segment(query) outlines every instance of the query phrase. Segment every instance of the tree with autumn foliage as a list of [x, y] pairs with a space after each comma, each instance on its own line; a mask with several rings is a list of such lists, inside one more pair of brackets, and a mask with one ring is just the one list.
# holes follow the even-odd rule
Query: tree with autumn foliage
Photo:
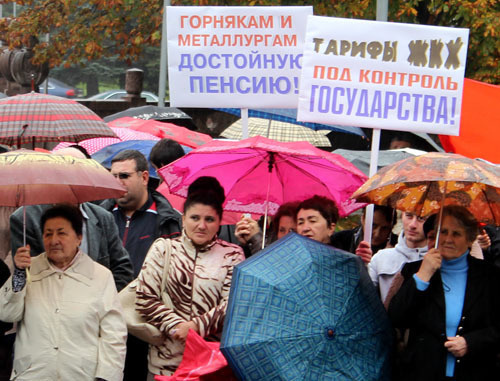
[[[18, 0], [21, 9], [16, 18], [0, 20], [0, 34], [11, 47], [19, 47], [26, 43], [30, 35], [38, 36], [41, 42], [35, 48], [35, 63], [45, 61], [52, 67], [63, 65], [67, 67], [87, 61], [93, 61], [103, 57], [117, 57], [118, 60], [131, 63], [137, 60], [146, 46], [158, 46], [161, 40], [162, 0]], [[500, 84], [500, 0], [390, 0], [389, 21], [468, 28], [470, 32], [466, 76], [481, 81]], [[172, 0], [172, 5], [203, 5], [207, 6], [228, 5], [274, 6], [285, 5], [313, 5], [315, 15], [375, 19], [375, 0], [315, 0], [309, 1], [275, 0], [227, 1], [209, 0]], [[45, 41], [43, 37], [50, 34], [50, 41]]]

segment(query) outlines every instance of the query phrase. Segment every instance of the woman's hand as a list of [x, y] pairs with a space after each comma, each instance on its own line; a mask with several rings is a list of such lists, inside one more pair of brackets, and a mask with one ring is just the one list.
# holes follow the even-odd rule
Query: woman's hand
[[478, 235], [477, 238], [478, 243], [482, 250], [484, 250], [488, 249], [491, 245], [491, 240], [489, 236], [485, 230], [483, 229], [482, 228], [481, 234]]
[[187, 321], [189, 322], [183, 322], [176, 325], [171, 331], [171, 336], [175, 339], [182, 341], [186, 340], [189, 329], [193, 329], [194, 331], [198, 332], [198, 328], [196, 324], [192, 321]]
[[257, 221], [256, 221], [249, 217], [242, 217], [242, 219], [236, 223], [235, 235], [239, 242], [243, 245], [247, 244], [251, 237], [258, 233], [260, 229], [258, 225]]
[[438, 249], [432, 248], [425, 255], [422, 262], [421, 266], [416, 274], [419, 279], [423, 281], [428, 282], [434, 274], [441, 266], [442, 258], [440, 253]]
[[372, 252], [370, 243], [363, 241], [362, 240], [356, 249], [355, 254], [361, 258], [366, 265], [370, 262], [373, 255], [373, 252]]
[[30, 246], [26, 244], [26, 246], [18, 248], [15, 255], [14, 256], [14, 263], [17, 268], [22, 270], [28, 268], [31, 264]]
[[457, 337], [448, 337], [448, 341], [445, 342], [444, 345], [447, 349], [454, 357], [459, 358], [464, 356], [467, 352], [467, 343], [466, 341], [463, 337], [459, 336], [455, 336]]

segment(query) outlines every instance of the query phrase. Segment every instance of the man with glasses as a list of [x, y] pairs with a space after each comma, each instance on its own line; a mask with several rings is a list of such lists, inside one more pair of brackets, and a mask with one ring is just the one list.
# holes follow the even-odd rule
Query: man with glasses
[[123, 244], [130, 254], [134, 270], [134, 278], [139, 273], [148, 250], [154, 240], [160, 237], [169, 238], [180, 235], [181, 229], [181, 216], [171, 205], [166, 198], [156, 191], [148, 189], [149, 171], [148, 163], [143, 154], [136, 150], [124, 150], [116, 155], [112, 160], [111, 167], [111, 172], [127, 190], [123, 196], [115, 200], [106, 200], [100, 205], [113, 212]]
[[382, 302], [384, 301], [395, 276], [406, 263], [421, 260], [427, 251], [427, 240], [424, 234], [423, 225], [426, 219], [409, 212], [403, 212], [402, 219], [403, 229], [398, 238], [398, 242], [394, 248], [383, 249], [378, 251], [372, 258], [368, 266], [368, 272], [374, 284], [378, 287]]
[[[181, 215], [171, 205], [166, 198], [156, 191], [148, 188], [149, 172], [149, 165], [143, 154], [136, 150], [123, 150], [112, 159], [111, 173], [128, 190], [123, 196], [115, 200], [106, 200], [100, 205], [113, 212], [123, 244], [129, 253], [133, 265], [134, 277], [136, 277], [140, 271], [146, 255], [152, 243], [159, 237], [169, 238], [178, 236], [181, 232]], [[147, 364], [148, 344], [133, 336], [129, 336], [127, 343], [127, 352], [124, 373], [124, 381], [139, 381], [146, 380], [147, 374]]]

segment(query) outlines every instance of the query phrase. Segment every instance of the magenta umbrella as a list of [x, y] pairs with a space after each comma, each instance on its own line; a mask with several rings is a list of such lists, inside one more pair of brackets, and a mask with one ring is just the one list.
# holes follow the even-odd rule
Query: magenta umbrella
[[172, 193], [186, 197], [188, 186], [200, 176], [212, 176], [218, 179], [225, 190], [226, 198], [224, 209], [228, 211], [266, 215], [273, 215], [281, 204], [286, 202], [305, 199], [314, 195], [321, 195], [333, 199], [337, 205], [341, 216], [345, 216], [367, 204], [359, 203], [349, 197], [368, 179], [363, 173], [342, 156], [321, 150], [306, 142], [295, 142], [283, 143], [259, 136], [239, 141], [212, 141], [190, 152], [176, 161], [160, 169], [159, 173], [168, 185]]
[[[123, 141], [134, 140], [160, 140], [160, 138], [148, 133], [133, 130], [125, 128], [110, 127], [112, 131], [116, 134], [118, 138], [94, 138], [80, 141], [78, 145], [82, 146], [91, 155], [104, 148], [112, 144], [118, 143]], [[71, 145], [76, 144], [71, 142], [63, 142], [54, 147], [53, 151], [56, 151], [60, 149], [65, 148]]]

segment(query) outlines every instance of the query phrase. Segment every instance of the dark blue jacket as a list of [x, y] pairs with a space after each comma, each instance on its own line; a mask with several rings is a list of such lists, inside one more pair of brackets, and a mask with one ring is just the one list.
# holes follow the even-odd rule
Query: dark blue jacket
[[182, 230], [182, 222], [181, 215], [175, 210], [164, 196], [153, 190], [149, 190], [148, 200], [139, 210], [135, 211], [131, 217], [126, 217], [114, 200], [106, 200], [101, 204], [105, 209], [110, 210], [113, 214], [118, 227], [120, 237], [124, 246], [130, 254], [134, 272], [134, 277], [136, 277], [140, 271], [146, 255], [152, 243], [159, 237], [172, 238], [179, 236]]

